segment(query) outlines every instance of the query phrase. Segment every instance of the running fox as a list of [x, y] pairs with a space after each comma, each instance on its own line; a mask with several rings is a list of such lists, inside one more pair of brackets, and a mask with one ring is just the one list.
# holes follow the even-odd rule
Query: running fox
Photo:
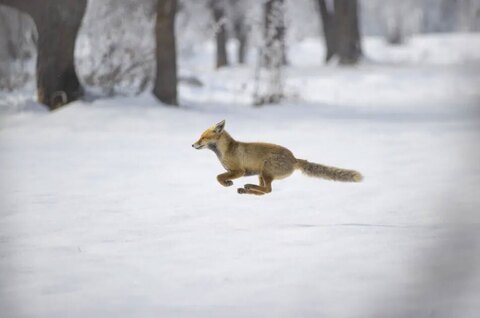
[[259, 175], [259, 185], [249, 184], [245, 184], [243, 188], [238, 188], [238, 194], [247, 194], [262, 195], [272, 192], [272, 181], [285, 178], [291, 175], [295, 169], [300, 169], [305, 175], [337, 181], [352, 182], [360, 182], [363, 177], [359, 172], [352, 170], [348, 170], [312, 163], [305, 160], [295, 158], [291, 151], [279, 145], [264, 143], [248, 143], [236, 141], [224, 130], [225, 124], [225, 119], [219, 123], [209, 128], [200, 136], [199, 140], [192, 145], [195, 149], [210, 149], [215, 153], [223, 166], [228, 171], [217, 176], [217, 179], [220, 184], [226, 187], [233, 185], [232, 180], [245, 176]]

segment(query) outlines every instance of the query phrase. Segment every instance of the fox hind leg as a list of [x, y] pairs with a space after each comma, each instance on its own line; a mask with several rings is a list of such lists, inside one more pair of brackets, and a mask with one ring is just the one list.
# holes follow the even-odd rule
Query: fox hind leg
[[250, 189], [242, 188], [238, 188], [237, 192], [240, 194], [248, 194], [259, 195], [263, 195], [266, 193]]
[[271, 184], [273, 180], [273, 178], [269, 176], [264, 175], [260, 175], [259, 181], [260, 185], [248, 184], [245, 185], [244, 188], [239, 188], [238, 191], [239, 193], [244, 194], [242, 193], [249, 194], [254, 194], [261, 195], [269, 193], [273, 190]]
[[259, 179], [259, 184], [261, 187], [265, 186], [265, 183], [263, 178], [260, 174]]

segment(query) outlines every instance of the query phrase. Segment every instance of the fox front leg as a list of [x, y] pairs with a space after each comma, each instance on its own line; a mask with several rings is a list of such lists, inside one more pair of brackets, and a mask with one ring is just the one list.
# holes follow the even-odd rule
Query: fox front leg
[[218, 175], [217, 178], [218, 182], [222, 185], [226, 187], [233, 185], [232, 179], [236, 179], [242, 177], [245, 173], [245, 172], [241, 170], [237, 170], [235, 171], [229, 171], [225, 173]]

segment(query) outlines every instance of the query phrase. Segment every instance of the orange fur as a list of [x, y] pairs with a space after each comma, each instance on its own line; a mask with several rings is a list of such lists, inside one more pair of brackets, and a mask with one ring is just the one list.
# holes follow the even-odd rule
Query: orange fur
[[266, 143], [249, 143], [236, 141], [224, 130], [225, 120], [208, 129], [200, 136], [199, 140], [191, 146], [197, 149], [209, 149], [215, 152], [222, 165], [228, 171], [217, 176], [218, 182], [224, 186], [229, 186], [233, 185], [232, 180], [245, 176], [259, 175], [259, 185], [247, 184], [242, 188], [237, 189], [239, 194], [246, 194], [263, 195], [272, 191], [272, 181], [285, 178], [291, 175], [296, 168], [308, 175], [332, 180], [341, 181], [359, 182], [362, 178], [361, 174], [353, 170], [348, 170], [325, 166], [308, 162], [308, 161], [295, 158], [291, 151], [284, 147], [278, 145]]

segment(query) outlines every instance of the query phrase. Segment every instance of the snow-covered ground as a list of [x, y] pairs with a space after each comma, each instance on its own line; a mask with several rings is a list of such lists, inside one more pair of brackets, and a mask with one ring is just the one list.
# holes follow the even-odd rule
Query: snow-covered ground
[[[373, 38], [366, 42], [365, 51], [369, 59], [355, 69], [324, 66], [312, 57], [322, 55], [319, 41], [307, 40], [291, 48], [287, 84], [289, 99], [284, 104], [256, 109], [250, 106], [253, 71], [243, 66], [212, 72], [210, 57], [181, 61], [180, 70], [200, 77], [205, 87], [180, 86], [182, 108], [161, 107], [150, 95], [75, 103], [49, 114], [20, 95], [2, 93], [0, 127], [0, 317], [473, 317], [480, 313], [480, 191], [480, 49], [480, 35], [415, 37], [406, 47], [390, 48]], [[222, 188], [214, 178], [223, 169], [212, 152], [192, 150], [191, 145], [205, 128], [225, 118], [227, 130], [238, 140], [259, 140], [281, 144], [291, 149], [298, 158], [361, 171], [366, 180], [359, 184], [336, 183], [306, 177], [298, 173], [285, 180], [274, 182], [272, 194], [262, 197], [238, 195], [235, 188], [256, 179], [252, 177], [236, 180], [233, 188]]]

